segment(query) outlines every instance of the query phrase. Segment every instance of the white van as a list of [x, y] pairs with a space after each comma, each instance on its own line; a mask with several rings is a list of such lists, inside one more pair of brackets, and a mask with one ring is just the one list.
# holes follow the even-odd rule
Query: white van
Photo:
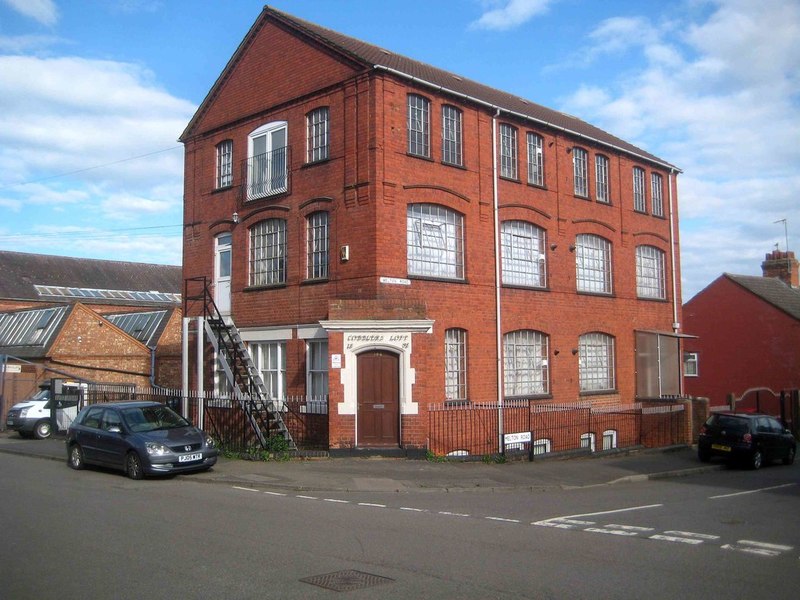
[[[30, 437], [34, 436], [38, 439], [47, 439], [54, 433], [51, 421], [51, 387], [49, 383], [40, 385], [40, 390], [32, 397], [16, 404], [9, 410], [6, 421], [7, 428], [18, 432], [23, 437]], [[79, 406], [81, 384], [71, 383], [63, 383], [62, 392], [55, 401], [57, 430], [66, 430], [77, 415]]]

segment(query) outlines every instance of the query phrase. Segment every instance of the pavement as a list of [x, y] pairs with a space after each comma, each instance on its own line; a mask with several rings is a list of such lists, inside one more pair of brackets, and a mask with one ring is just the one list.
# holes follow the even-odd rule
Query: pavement
[[[479, 462], [437, 462], [404, 458], [364, 457], [296, 459], [281, 461], [254, 461], [221, 457], [213, 468], [206, 472], [178, 476], [205, 483], [247, 486], [262, 489], [275, 489], [287, 491], [384, 492], [433, 491], [443, 492], [569, 489], [685, 476], [722, 469], [722, 463], [703, 464], [699, 462], [695, 450], [689, 446], [674, 446], [660, 449], [639, 449], [605, 452], [569, 458], [537, 458], [533, 461], [510, 461], [502, 464]], [[66, 468], [66, 451], [63, 438], [55, 437], [46, 440], [24, 439], [14, 432], [4, 431], [0, 433], [0, 452], [65, 462]]]

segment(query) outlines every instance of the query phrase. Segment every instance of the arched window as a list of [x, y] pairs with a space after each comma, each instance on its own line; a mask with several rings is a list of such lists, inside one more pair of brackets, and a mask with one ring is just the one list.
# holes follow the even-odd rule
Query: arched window
[[594, 332], [580, 336], [579, 345], [579, 373], [580, 391], [585, 392], [608, 391], [615, 389], [615, 369], [614, 338], [604, 333]]
[[545, 230], [527, 222], [521, 221], [504, 221], [501, 226], [502, 282], [507, 285], [515, 285], [533, 287], [546, 287], [546, 277]]
[[609, 178], [609, 161], [606, 156], [598, 154], [595, 158], [595, 165], [596, 187], [595, 192], [597, 202], [604, 203], [610, 203]]
[[585, 149], [578, 147], [574, 147], [572, 153], [573, 157], [574, 177], [574, 195], [582, 197], [588, 197], [588, 154]]
[[445, 207], [431, 204], [409, 204], [407, 211], [407, 265], [409, 275], [437, 278], [456, 279], [464, 279], [464, 228], [462, 215]]
[[504, 391], [506, 396], [540, 395], [549, 393], [549, 383], [548, 336], [541, 332], [530, 330], [517, 330], [504, 335], [503, 357], [504, 361]]
[[323, 211], [316, 212], [308, 216], [306, 221], [307, 237], [307, 272], [306, 276], [308, 280], [321, 279], [325, 279], [328, 277], [329, 255], [329, 213]]
[[286, 283], [286, 251], [287, 247], [286, 238], [286, 221], [282, 219], [269, 219], [255, 224], [250, 230], [250, 286], [256, 286], [277, 285]]
[[430, 101], [424, 97], [414, 94], [409, 94], [407, 98], [408, 102], [408, 153], [412, 155], [430, 158]]
[[251, 200], [288, 191], [288, 149], [287, 124], [284, 120], [267, 124], [260, 127], [249, 134], [248, 139], [248, 180], [247, 199]]
[[576, 282], [578, 291], [599, 294], [612, 294], [612, 275], [611, 242], [599, 236], [587, 234], [577, 235], [575, 252], [576, 260]]
[[646, 245], [636, 247], [636, 268], [637, 296], [641, 298], [666, 299], [665, 266], [665, 253], [658, 248]]

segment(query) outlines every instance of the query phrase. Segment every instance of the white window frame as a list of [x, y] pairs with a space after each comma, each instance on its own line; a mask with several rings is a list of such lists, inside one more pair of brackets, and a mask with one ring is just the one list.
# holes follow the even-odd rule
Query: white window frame
[[254, 364], [258, 370], [271, 398], [278, 400], [282, 400], [286, 398], [287, 383], [286, 378], [286, 341], [261, 341], [259, 342], [249, 342], [248, 348]]
[[329, 262], [329, 213], [325, 211], [318, 211], [308, 216], [306, 220], [307, 248], [307, 271], [306, 276], [308, 280], [319, 280], [328, 278]]
[[223, 140], [216, 145], [216, 188], [219, 189], [230, 187], [233, 182], [233, 140]]
[[596, 186], [595, 193], [597, 202], [606, 204], [610, 204], [609, 163], [609, 159], [606, 155], [597, 154], [595, 157], [595, 172]]
[[501, 230], [502, 284], [511, 285], [539, 288], [546, 288], [546, 230], [526, 221], [510, 220], [502, 222]]
[[253, 200], [288, 191], [288, 125], [286, 121], [279, 121], [266, 124], [251, 132], [248, 137], [247, 200]]
[[637, 212], [646, 213], [647, 209], [646, 201], [645, 180], [645, 170], [640, 167], [633, 167], [633, 190], [634, 210]]
[[699, 377], [699, 352], [684, 352], [684, 377]]
[[603, 435], [602, 439], [603, 443], [603, 450], [607, 450], [616, 449], [617, 447], [618, 431], [611, 429], [603, 431]]
[[461, 110], [454, 106], [450, 105], [442, 105], [442, 161], [447, 164], [458, 166], [463, 166], [463, 114]]
[[551, 440], [546, 438], [537, 439], [532, 442], [532, 446], [531, 448], [533, 456], [539, 456], [550, 453], [552, 448], [552, 444]]
[[612, 247], [610, 240], [592, 234], [579, 234], [576, 238], [575, 250], [576, 264], [576, 285], [579, 292], [608, 295], [613, 294]]
[[306, 383], [307, 397], [313, 400], [320, 401], [327, 398], [328, 394], [329, 386], [328, 353], [328, 339], [311, 339], [306, 341]]
[[592, 453], [596, 451], [596, 435], [592, 432], [588, 432], [580, 435], [580, 448], [584, 448], [589, 449]]
[[652, 212], [653, 216], [664, 217], [663, 188], [663, 179], [660, 173], [651, 173], [651, 192]]
[[662, 250], [656, 247], [647, 245], [636, 246], [636, 274], [637, 296], [640, 298], [666, 300], [665, 254]]
[[408, 274], [422, 277], [464, 280], [464, 222], [463, 215], [439, 204], [421, 204], [409, 204], [407, 210], [407, 262]]
[[273, 218], [255, 223], [250, 229], [250, 246], [249, 281], [251, 286], [268, 286], [285, 284], [287, 280], [287, 224], [285, 219]]
[[544, 172], [544, 159], [543, 152], [544, 141], [542, 136], [532, 132], [527, 132], [527, 139], [528, 167], [528, 183], [534, 185], [543, 187], [545, 185]]
[[574, 195], [584, 198], [589, 198], [588, 179], [588, 151], [583, 148], [575, 146], [572, 152], [573, 159], [574, 191]]
[[445, 330], [445, 398], [447, 402], [468, 402], [467, 377], [467, 331], [460, 328], [450, 328]]
[[542, 332], [533, 330], [524, 329], [506, 333], [503, 337], [504, 383], [504, 392], [507, 397], [520, 396], [536, 396], [549, 394], [549, 336]]
[[323, 161], [329, 158], [329, 107], [320, 107], [310, 111], [307, 115], [307, 162], [311, 163]]
[[517, 150], [517, 128], [509, 124], [501, 123], [499, 128], [500, 144], [500, 176], [506, 178], [515, 180], [518, 179]]
[[599, 332], [591, 332], [580, 336], [578, 357], [579, 369], [579, 383], [581, 392], [606, 392], [615, 390], [615, 341], [613, 337], [607, 334]]
[[426, 98], [417, 94], [410, 94], [407, 96], [408, 110], [407, 120], [408, 138], [408, 153], [412, 155], [426, 158], [430, 158], [430, 101]]

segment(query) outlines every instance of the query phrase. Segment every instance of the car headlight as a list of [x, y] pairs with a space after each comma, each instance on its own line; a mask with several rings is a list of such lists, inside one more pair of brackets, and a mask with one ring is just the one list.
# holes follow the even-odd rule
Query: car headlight
[[25, 418], [29, 409], [28, 408], [24, 408], [20, 410], [19, 417], [21, 418]]
[[211, 436], [207, 435], [205, 435], [205, 445], [210, 448], [212, 448], [216, 446], [215, 441]]
[[167, 446], [156, 442], [146, 442], [145, 447], [148, 454], [154, 456], [162, 456], [173, 453]]

